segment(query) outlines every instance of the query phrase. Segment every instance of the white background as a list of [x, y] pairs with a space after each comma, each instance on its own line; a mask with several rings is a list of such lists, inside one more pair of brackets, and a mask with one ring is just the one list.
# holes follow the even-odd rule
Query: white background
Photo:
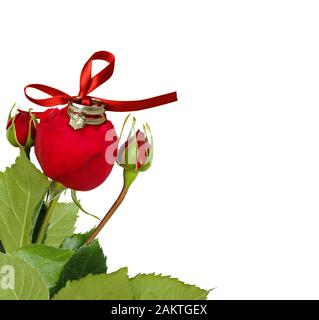
[[[156, 142], [154, 163], [151, 169], [138, 177], [124, 203], [102, 233], [100, 238], [108, 258], [109, 271], [128, 264], [131, 275], [141, 272], [153, 272], [173, 275], [207, 289], [216, 287], [209, 299], [262, 299], [319, 298], [319, 154], [318, 150], [319, 134], [319, 3], [315, 1], [163, 1], [2, 1], [0, 5], [0, 96], [2, 137], [0, 141], [1, 169], [13, 162], [18, 152], [7, 144], [4, 130], [7, 114], [14, 101], [26, 109], [34, 106], [23, 96], [23, 86], [36, 82], [53, 86], [74, 95], [78, 92], [79, 74], [84, 63], [94, 51], [105, 50], [113, 52], [117, 59], [113, 78], [95, 92], [96, 96], [119, 100], [144, 98], [177, 90], [180, 102], [135, 114], [141, 124], [147, 120], [151, 125]], [[122, 181], [122, 170], [116, 167], [107, 181], [100, 187], [88, 193], [79, 193], [83, 206], [102, 217], [120, 190]], [[96, 223], [81, 213], [78, 230], [87, 230]], [[118, 131], [126, 114], [108, 113]]]

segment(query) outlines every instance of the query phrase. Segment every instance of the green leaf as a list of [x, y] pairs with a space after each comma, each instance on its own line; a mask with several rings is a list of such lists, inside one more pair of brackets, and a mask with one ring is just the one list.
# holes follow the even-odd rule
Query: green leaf
[[7, 253], [9, 253], [18, 248], [22, 247], [31, 243], [34, 225], [49, 185], [47, 177], [38, 170], [30, 161], [27, 157], [24, 151], [21, 151], [20, 156], [16, 159], [16, 163], [11, 167], [0, 173], [0, 238]]
[[[0, 254], [0, 300], [49, 300], [49, 294], [43, 279], [38, 271], [27, 264], [23, 261], [16, 257], [4, 254]], [[13, 282], [9, 280], [11, 272], [14, 272]]]
[[97, 240], [95, 240], [89, 245], [82, 246], [79, 250], [74, 253], [74, 254], [65, 265], [62, 271], [59, 281], [57, 285], [52, 292], [55, 293], [65, 286], [68, 281], [77, 280], [86, 276], [89, 274], [97, 274], [106, 273], [107, 268], [106, 265], [106, 258]]
[[73, 251], [69, 250], [61, 249], [45, 245], [35, 244], [16, 250], [13, 254], [23, 260], [34, 268], [38, 270], [41, 274], [45, 282], [48, 289], [50, 290], [55, 287], [60, 277], [60, 275], [65, 264], [73, 254]]
[[53, 298], [53, 300], [131, 300], [133, 296], [132, 295], [132, 291], [129, 284], [127, 273], [127, 268], [123, 268], [115, 272], [108, 274], [90, 275], [77, 281], [68, 282], [66, 286], [57, 293]]
[[139, 274], [133, 278], [129, 280], [133, 290], [135, 300], [206, 300], [209, 291], [204, 290], [199, 288], [193, 285], [188, 285], [177, 279], [167, 276], [157, 275], [153, 274]]
[[91, 230], [85, 233], [73, 234], [73, 235], [66, 238], [63, 242], [60, 247], [64, 249], [69, 249], [75, 251], [76, 251], [85, 244], [85, 243], [94, 230], [94, 229]]
[[78, 210], [77, 206], [73, 203], [58, 203], [54, 210], [53, 214], [50, 221], [46, 236], [44, 243], [45, 244], [58, 247], [66, 237], [71, 236], [73, 233], [75, 228], [75, 224], [77, 217]]

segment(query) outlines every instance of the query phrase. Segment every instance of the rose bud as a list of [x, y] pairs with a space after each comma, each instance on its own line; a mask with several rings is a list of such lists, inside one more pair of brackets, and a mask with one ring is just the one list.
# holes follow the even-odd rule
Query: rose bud
[[[139, 130], [135, 133], [135, 126], [136, 120], [134, 117], [133, 120], [132, 128], [130, 131], [129, 136], [125, 143], [122, 144], [118, 151], [117, 162], [120, 166], [124, 168], [124, 178], [131, 182], [126, 182], [130, 184], [135, 180], [138, 173], [145, 171], [151, 166], [153, 154], [153, 144], [151, 132], [150, 127], [146, 124], [144, 127], [144, 132]], [[123, 129], [128, 119], [128, 118], [124, 121]], [[151, 142], [149, 140], [148, 133], [149, 134]], [[122, 137], [123, 128], [121, 135]]]
[[147, 138], [145, 134], [138, 129], [134, 137], [130, 137], [119, 149], [117, 159], [117, 163], [124, 168], [128, 170], [139, 171], [137, 172], [145, 171], [149, 168], [151, 164], [150, 159], [150, 154], [152, 147]]
[[[109, 210], [90, 236], [86, 242], [86, 244], [90, 244], [97, 236], [101, 231], [120, 205], [121, 205], [126, 196], [131, 185], [133, 183], [140, 172], [145, 171], [151, 166], [153, 154], [153, 140], [150, 128], [148, 124], [144, 125], [144, 133], [139, 130], [135, 133], [135, 126], [136, 120], [133, 116], [132, 128], [130, 131], [128, 138], [124, 144], [119, 148], [117, 158], [117, 163], [124, 168], [123, 173], [123, 187], [118, 197]], [[127, 116], [124, 122], [120, 137], [121, 139], [124, 128], [129, 116]]]
[[[112, 169], [115, 161], [115, 157], [111, 157], [105, 158], [105, 153], [108, 148], [113, 148], [116, 152], [117, 144], [117, 137], [112, 123], [108, 120], [99, 125], [85, 125], [82, 129], [76, 130], [70, 126], [70, 119], [67, 108], [59, 109], [56, 108], [45, 111], [41, 116], [37, 131], [35, 142], [35, 153], [41, 167], [45, 174], [53, 180], [59, 182], [68, 188], [81, 191], [87, 191], [96, 188], [106, 180]], [[114, 137], [112, 139], [106, 139], [106, 135]]]
[[29, 150], [34, 144], [34, 140], [36, 135], [36, 129], [37, 123], [35, 118], [30, 111], [25, 111], [20, 110], [11, 118], [11, 111], [10, 113], [6, 129], [7, 129], [7, 138], [11, 145]]

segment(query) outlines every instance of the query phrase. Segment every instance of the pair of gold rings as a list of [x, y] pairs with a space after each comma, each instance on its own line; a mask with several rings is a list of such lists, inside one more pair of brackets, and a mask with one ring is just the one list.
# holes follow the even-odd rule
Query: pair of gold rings
[[75, 103], [70, 100], [68, 104], [68, 114], [70, 118], [69, 124], [73, 129], [77, 130], [85, 127], [85, 125], [98, 125], [103, 124], [106, 120], [106, 116], [104, 106], [99, 100], [92, 99], [93, 105], [89, 106], [79, 104]]

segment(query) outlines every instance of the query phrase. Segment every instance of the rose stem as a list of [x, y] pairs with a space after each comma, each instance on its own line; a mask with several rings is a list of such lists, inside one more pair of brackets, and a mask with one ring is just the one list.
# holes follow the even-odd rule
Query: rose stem
[[56, 196], [50, 203], [46, 211], [45, 216], [40, 228], [36, 241], [36, 243], [40, 243], [40, 245], [43, 241], [47, 230], [48, 225], [53, 213], [56, 206], [58, 202], [59, 196]]
[[129, 186], [126, 186], [124, 185], [118, 197], [112, 206], [104, 217], [99, 224], [95, 229], [86, 242], [87, 245], [91, 243], [97, 236], [103, 228], [107, 222], [108, 222], [119, 206], [120, 206], [124, 199], [129, 189]]

